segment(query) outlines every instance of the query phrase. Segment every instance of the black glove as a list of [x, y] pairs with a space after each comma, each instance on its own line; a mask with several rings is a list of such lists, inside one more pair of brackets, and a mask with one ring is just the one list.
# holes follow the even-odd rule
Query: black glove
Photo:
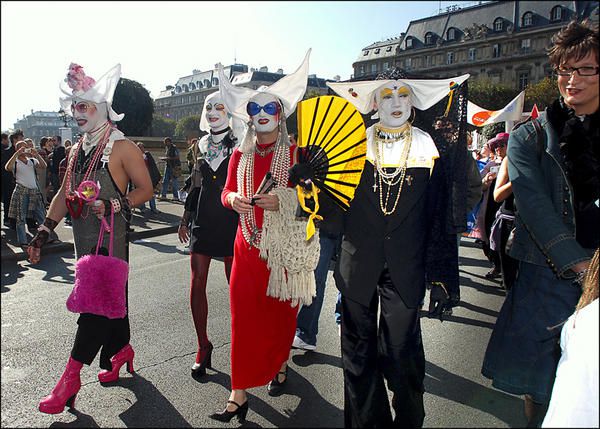
[[309, 179], [313, 180], [314, 176], [314, 172], [313, 168], [310, 164], [306, 163], [298, 163], [294, 165], [289, 169], [289, 180], [293, 186], [297, 185], [302, 181]]
[[447, 292], [443, 283], [435, 282], [431, 283], [430, 299], [428, 317], [433, 318], [439, 318], [441, 322], [446, 307], [449, 301], [449, 296]]

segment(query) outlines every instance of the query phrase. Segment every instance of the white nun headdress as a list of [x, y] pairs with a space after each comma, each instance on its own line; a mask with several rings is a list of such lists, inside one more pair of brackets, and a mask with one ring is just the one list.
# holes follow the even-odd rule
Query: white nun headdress
[[[215, 91], [206, 97], [203, 107], [199, 124], [199, 130], [206, 132], [210, 132], [211, 129], [208, 121], [206, 117], [206, 106], [211, 103], [213, 99], [219, 97], [221, 92]], [[225, 105], [227, 115], [230, 116], [229, 111]], [[231, 120], [229, 117], [229, 124], [231, 127]], [[222, 97], [219, 98], [222, 100]]]
[[95, 103], [106, 103], [109, 119], [114, 122], [122, 120], [125, 114], [117, 114], [112, 108], [112, 103], [115, 90], [121, 75], [121, 65], [117, 64], [107, 72], [97, 81], [90, 77], [84, 74], [83, 67], [71, 62], [69, 67], [69, 71], [66, 78], [60, 84], [60, 90], [68, 96], [59, 100], [62, 108], [67, 114], [72, 115], [71, 109], [71, 105], [74, 99], [89, 101]]
[[249, 119], [246, 109], [246, 105], [251, 98], [262, 92], [270, 94], [277, 98], [283, 106], [283, 110], [285, 117], [289, 117], [294, 111], [298, 102], [302, 99], [305, 94], [307, 88], [308, 78], [310, 49], [309, 48], [302, 63], [296, 71], [283, 77], [276, 82], [269, 86], [262, 87], [257, 90], [249, 88], [233, 85], [225, 75], [222, 65], [219, 63], [219, 91], [228, 110], [234, 116], [242, 120], [246, 123]]
[[347, 100], [355, 106], [360, 113], [366, 114], [375, 109], [375, 95], [377, 90], [384, 85], [393, 82], [397, 82], [406, 86], [410, 89], [412, 106], [420, 110], [427, 110], [445, 97], [453, 90], [469, 78], [469, 74], [446, 79], [385, 79], [366, 81], [333, 83], [328, 81], [326, 84], [341, 97]]

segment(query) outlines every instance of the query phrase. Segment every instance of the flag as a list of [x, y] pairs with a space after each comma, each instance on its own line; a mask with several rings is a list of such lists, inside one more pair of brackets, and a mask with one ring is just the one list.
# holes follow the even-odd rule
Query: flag
[[532, 119], [535, 119], [539, 117], [539, 112], [538, 108], [536, 104], [535, 103], [531, 111], [530, 115]]
[[487, 110], [469, 101], [467, 104], [467, 122], [472, 125], [479, 127], [493, 123], [509, 121], [517, 121], [521, 119], [524, 103], [525, 91], [522, 91], [510, 102], [502, 109], [495, 111]]

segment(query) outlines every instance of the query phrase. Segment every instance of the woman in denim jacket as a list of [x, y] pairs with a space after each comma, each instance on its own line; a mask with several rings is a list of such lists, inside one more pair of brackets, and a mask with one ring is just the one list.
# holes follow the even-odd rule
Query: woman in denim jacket
[[510, 393], [525, 395], [525, 412], [529, 426], [539, 426], [544, 416], [550, 397], [560, 354], [559, 342], [562, 325], [573, 312], [581, 294], [580, 281], [585, 274], [590, 258], [600, 241], [600, 189], [599, 104], [598, 29], [583, 23], [572, 22], [555, 36], [549, 56], [558, 77], [558, 86], [561, 96], [537, 120], [529, 121], [511, 133], [508, 148], [508, 168], [518, 214], [513, 244], [509, 254], [519, 261], [519, 273], [514, 287], [509, 291], [490, 339], [483, 364], [482, 374], [493, 380], [493, 386]]

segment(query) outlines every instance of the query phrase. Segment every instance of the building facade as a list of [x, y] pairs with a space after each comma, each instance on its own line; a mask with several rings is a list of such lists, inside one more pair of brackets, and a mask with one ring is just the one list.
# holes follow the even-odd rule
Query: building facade
[[[31, 138], [38, 147], [40, 139], [45, 136], [50, 136], [63, 135], [60, 129], [65, 127], [65, 123], [58, 112], [46, 111], [34, 111], [32, 110], [30, 115], [25, 116], [21, 119], [14, 123], [14, 129], [22, 129], [26, 138]], [[74, 136], [78, 133], [78, 127], [71, 117], [67, 115], [67, 127], [71, 129], [71, 135]]]
[[[155, 114], [178, 121], [176, 120], [192, 115], [200, 115], [207, 96], [219, 89], [218, 72], [216, 64], [214, 70], [204, 71], [194, 70], [192, 75], [179, 78], [176, 84], [167, 86], [154, 101]], [[223, 68], [226, 75], [233, 84], [256, 89], [263, 85], [270, 85], [285, 76], [282, 69], [278, 69], [275, 73], [268, 71], [267, 66], [256, 69], [252, 68], [249, 70], [247, 65], [239, 64], [234, 64]], [[327, 94], [326, 80], [309, 74], [307, 93]]]
[[487, 80], [521, 90], [529, 84], [534, 84], [553, 73], [547, 57], [547, 50], [551, 45], [551, 38], [572, 19], [582, 20], [588, 18], [598, 23], [598, 1], [551, 1], [490, 1], [461, 9], [457, 8], [427, 18], [411, 21], [407, 29], [398, 38], [376, 43], [362, 49], [360, 57], [353, 65], [355, 79], [370, 79], [388, 68], [399, 67], [412, 74], [422, 74], [430, 77], [443, 78], [469, 73], [474, 80]]

